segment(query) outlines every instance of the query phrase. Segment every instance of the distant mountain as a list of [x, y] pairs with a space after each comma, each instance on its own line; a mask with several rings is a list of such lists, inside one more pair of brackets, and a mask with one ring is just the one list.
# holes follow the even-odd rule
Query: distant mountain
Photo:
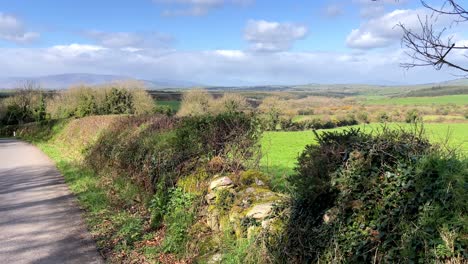
[[[99, 85], [118, 81], [129, 80], [136, 80], [138, 79], [126, 76], [112, 75], [77, 73], [73, 73], [69, 74], [51, 75], [35, 77], [16, 77], [0, 78], [0, 89], [11, 89], [19, 87], [26, 82], [30, 81], [35, 83], [46, 89], [66, 89], [74, 85], [84, 84], [89, 85]], [[161, 79], [159, 80], [139, 80], [143, 81], [148, 89], [169, 88], [181, 88], [199, 86], [199, 84], [189, 82]]]

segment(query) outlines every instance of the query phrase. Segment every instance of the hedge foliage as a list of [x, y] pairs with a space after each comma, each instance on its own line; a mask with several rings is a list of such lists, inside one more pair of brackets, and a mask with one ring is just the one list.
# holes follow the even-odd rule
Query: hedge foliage
[[387, 129], [372, 135], [363, 133], [359, 130], [352, 129], [347, 131], [325, 133], [317, 137], [319, 145], [308, 145], [298, 160], [297, 173], [289, 179], [295, 190], [295, 197], [287, 229], [280, 247], [281, 258], [286, 261], [300, 262], [349, 263], [426, 263], [435, 261], [457, 263], [467, 258], [468, 243], [467, 238], [468, 230], [466, 214], [468, 210], [466, 182], [468, 175], [468, 160], [459, 158], [453, 154], [445, 154], [430, 145], [419, 131], [409, 132]]

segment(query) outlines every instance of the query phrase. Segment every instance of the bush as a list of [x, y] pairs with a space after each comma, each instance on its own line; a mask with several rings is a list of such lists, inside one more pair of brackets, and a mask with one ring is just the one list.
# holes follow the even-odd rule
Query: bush
[[417, 109], [414, 109], [407, 111], [405, 119], [406, 124], [407, 123], [417, 123], [422, 121], [422, 117], [418, 110]]
[[255, 116], [241, 113], [228, 114], [187, 117], [181, 119], [163, 116], [155, 117], [129, 117], [119, 119], [97, 139], [96, 143], [87, 152], [85, 162], [98, 171], [109, 167], [121, 174], [127, 174], [135, 182], [150, 192], [165, 191], [174, 185], [181, 176], [191, 174], [193, 169], [217, 156], [223, 159], [223, 170], [232, 171], [237, 171], [258, 161], [257, 154], [259, 150], [257, 143], [260, 133]]
[[60, 92], [51, 99], [47, 101], [47, 111], [52, 118], [58, 118], [81, 117], [96, 115], [125, 114], [148, 114], [153, 112], [154, 106], [154, 102], [150, 96], [139, 83], [124, 82], [122, 83], [115, 83], [108, 86], [96, 87], [89, 87], [85, 86], [73, 87], [67, 90]]
[[369, 123], [369, 119], [368, 114], [367, 112], [362, 111], [358, 113], [357, 116], [357, 120], [363, 123]]
[[294, 189], [294, 201], [285, 238], [285, 248], [281, 250], [283, 260], [291, 262], [306, 262], [387, 263], [419, 263], [454, 260], [466, 255], [467, 242], [463, 238], [467, 233], [465, 214], [468, 208], [466, 204], [467, 194], [464, 186], [466, 179], [467, 160], [458, 160], [456, 156], [442, 154], [417, 133], [385, 129], [377, 134], [370, 135], [354, 129], [346, 131], [325, 133], [317, 137], [319, 145], [308, 145], [299, 158], [296, 173], [289, 179]]
[[198, 89], [194, 89], [196, 90], [191, 90], [184, 92], [179, 112], [178, 113], [179, 116], [195, 116], [209, 114], [214, 100], [211, 94], [209, 94], [206, 90]]
[[280, 100], [280, 98], [276, 97], [266, 97], [259, 106], [258, 108], [263, 115], [263, 126], [265, 130], [273, 131], [277, 129], [277, 128], [280, 123], [280, 115], [282, 114], [282, 110], [285, 106], [284, 101]]
[[216, 100], [215, 101], [212, 107], [212, 112], [215, 113], [231, 113], [244, 112], [246, 111], [250, 108], [246, 98], [239, 94], [233, 93], [225, 93], [220, 99]]
[[391, 119], [389, 115], [385, 112], [382, 112], [378, 114], [377, 118], [379, 122], [385, 123], [391, 121]]
[[2, 106], [0, 107], [2, 110], [0, 114], [0, 124], [7, 125], [15, 125], [33, 122], [41, 122], [47, 119], [45, 94], [41, 91], [36, 89], [30, 84], [32, 86], [25, 85], [25, 87], [15, 91], [13, 96], [2, 100]]

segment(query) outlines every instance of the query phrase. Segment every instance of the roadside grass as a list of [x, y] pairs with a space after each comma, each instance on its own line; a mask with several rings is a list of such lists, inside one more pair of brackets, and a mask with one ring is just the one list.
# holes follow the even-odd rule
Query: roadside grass
[[468, 104], [468, 94], [463, 94], [461, 95], [448, 95], [444, 96], [424, 97], [395, 97], [377, 96], [373, 96], [365, 97], [366, 99], [362, 102], [368, 105], [444, 105], [449, 104], [464, 105]]
[[[263, 156], [261, 160], [261, 169], [272, 176], [271, 182], [275, 190], [287, 192], [288, 188], [286, 178], [293, 173], [297, 162], [297, 158], [307, 145], [316, 143], [315, 136], [311, 130], [305, 131], [281, 132], [266, 132], [261, 140]], [[444, 124], [430, 123], [424, 125], [425, 133], [433, 143], [438, 143], [448, 148], [452, 148], [464, 154], [468, 154], [468, 123], [460, 123]], [[360, 128], [370, 132], [381, 128], [383, 124], [376, 123], [350, 126], [356, 128]], [[395, 128], [411, 129], [412, 125], [404, 123], [390, 123], [386, 125]], [[332, 129], [335, 130], [344, 130], [350, 127]], [[332, 130], [323, 130], [318, 130], [319, 133]]]
[[[110, 263], [117, 253], [119, 259], [128, 254], [135, 248], [136, 244], [143, 238], [144, 233], [147, 238], [155, 235], [147, 230], [149, 225], [143, 221], [144, 207], [144, 203], [148, 200], [147, 197], [142, 197], [143, 193], [138, 187], [122, 177], [111, 177], [100, 175], [80, 164], [81, 157], [77, 157], [76, 152], [69, 151], [63, 144], [57, 141], [52, 140], [50, 141], [34, 142], [40, 149], [54, 161], [58, 169], [62, 174], [71, 192], [77, 197], [80, 207], [85, 210], [84, 218], [91, 233], [96, 240], [98, 248], [101, 253]], [[160, 251], [153, 250], [149, 247], [145, 246], [145, 250], [148, 250], [147, 258], [155, 258], [155, 254]], [[113, 255], [107, 255], [113, 251]]]

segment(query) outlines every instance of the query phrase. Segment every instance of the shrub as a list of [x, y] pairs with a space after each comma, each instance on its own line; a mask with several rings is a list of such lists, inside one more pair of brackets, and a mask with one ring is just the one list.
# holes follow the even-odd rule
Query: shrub
[[378, 114], [377, 118], [379, 122], [385, 123], [391, 121], [391, 119], [389, 115], [385, 112], [382, 112]]
[[248, 110], [249, 109], [249, 105], [247, 102], [246, 98], [239, 94], [233, 93], [225, 93], [220, 99], [216, 100], [215, 101], [212, 107], [212, 112], [215, 113], [229, 113], [244, 112]]
[[265, 130], [269, 130], [271, 131], [276, 130], [278, 126], [280, 123], [280, 115], [282, 114], [282, 110], [284, 106], [284, 101], [281, 100], [277, 97], [266, 97], [259, 106], [258, 109], [264, 114], [263, 121], [263, 126]]
[[102, 111], [105, 114], [131, 114], [135, 113], [132, 94], [128, 91], [123, 89], [118, 89], [113, 87], [106, 95], [104, 105]]
[[467, 232], [464, 222], [467, 207], [466, 202], [467, 196], [464, 185], [468, 160], [459, 160], [456, 156], [446, 155], [431, 147], [427, 140], [421, 136], [421, 132], [412, 133], [398, 130], [389, 130], [384, 128], [380, 133], [370, 135], [354, 129], [340, 132], [329, 132], [317, 137], [319, 145], [308, 145], [299, 158], [296, 174], [290, 177], [291, 184], [294, 188], [294, 202], [286, 233], [284, 247], [281, 251], [283, 260], [291, 262], [325, 262], [368, 263], [372, 262], [399, 263], [419, 263], [436, 261], [447, 261], [466, 255], [467, 241], [462, 239]]
[[195, 116], [209, 114], [211, 108], [213, 104], [213, 97], [206, 90], [198, 89], [190, 90], [184, 93], [182, 99], [181, 105], [178, 114], [180, 116]]
[[234, 171], [240, 170], [244, 167], [245, 163], [250, 161], [256, 163], [258, 162], [258, 158], [259, 147], [257, 143], [261, 133], [256, 116], [252, 114], [238, 113], [224, 113], [217, 115], [207, 115], [182, 119], [180, 127], [177, 130], [176, 148], [184, 157], [206, 157], [210, 159], [216, 156], [220, 156], [224, 158], [225, 166]]
[[13, 96], [2, 100], [2, 110], [0, 123], [6, 125], [13, 125], [22, 124], [35, 121], [40, 122], [46, 120], [47, 116], [45, 109], [46, 107], [45, 97], [44, 93], [32, 84], [26, 84], [24, 87], [15, 91]]
[[154, 108], [154, 102], [148, 93], [144, 90], [142, 85], [138, 83], [128, 82], [120, 82], [109, 85], [94, 87], [80, 86], [71, 88], [60, 92], [52, 98], [47, 101], [47, 111], [52, 118], [58, 118], [81, 117], [96, 115], [123, 114], [135, 114], [139, 115], [152, 113]]
[[422, 117], [418, 110], [417, 109], [413, 109], [408, 111], [407, 111], [405, 119], [406, 124], [407, 123], [415, 123], [420, 122], [422, 121]]
[[357, 120], [363, 123], [369, 123], [369, 120], [368, 113], [363, 111], [360, 111], [357, 115]]

